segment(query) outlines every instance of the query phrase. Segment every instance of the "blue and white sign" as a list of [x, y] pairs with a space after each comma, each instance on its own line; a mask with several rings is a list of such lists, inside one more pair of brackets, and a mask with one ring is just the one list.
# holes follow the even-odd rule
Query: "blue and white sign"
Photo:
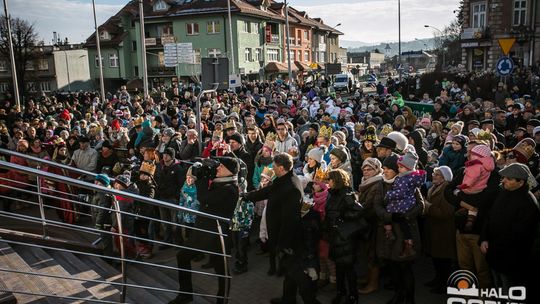
[[504, 76], [510, 75], [512, 73], [515, 66], [513, 60], [509, 57], [501, 57], [498, 61], [496, 66], [497, 72], [499, 75]]

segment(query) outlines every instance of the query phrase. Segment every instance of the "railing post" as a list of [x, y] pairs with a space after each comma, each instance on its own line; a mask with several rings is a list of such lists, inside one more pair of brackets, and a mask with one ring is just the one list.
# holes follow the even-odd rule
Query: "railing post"
[[[40, 214], [42, 223], [42, 227], [43, 239], [47, 238], [47, 229], [46, 224], [47, 226], [43, 202], [41, 185], [41, 178], [38, 174], [38, 176], [36, 176], [37, 185], [38, 205], [39, 203]], [[37, 169], [39, 170], [40, 166], [38, 165]]]
[[126, 298], [127, 289], [126, 285], [126, 280], [127, 272], [126, 274], [125, 255], [124, 245], [123, 242], [124, 238], [123, 234], [122, 217], [118, 200], [115, 198], [113, 201], [115, 211], [115, 215], [117, 220], [117, 224], [119, 232], [119, 242], [121, 261], [122, 283], [121, 298], [121, 302], [124, 303]]
[[[216, 219], [216, 222], [221, 244], [224, 262], [224, 271], [225, 271], [224, 275], [227, 276], [229, 275], [228, 267], [228, 263], [226, 253], [225, 243], [221, 225], [220, 224], [219, 220]], [[229, 299], [229, 293], [230, 279], [231, 278], [228, 277], [224, 278], [225, 282], [224, 298], [222, 303], [227, 304]]]

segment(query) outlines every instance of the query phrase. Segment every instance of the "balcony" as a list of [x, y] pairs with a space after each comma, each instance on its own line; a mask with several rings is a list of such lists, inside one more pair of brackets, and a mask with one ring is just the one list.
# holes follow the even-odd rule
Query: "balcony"
[[161, 76], [175, 76], [175, 68], [173, 67], [165, 67], [155, 66], [153, 67], [149, 67], [148, 70], [148, 76], [152, 77]]
[[174, 43], [175, 43], [176, 40], [174, 36], [163, 36], [159, 37], [149, 37], [145, 38], [145, 43], [147, 48], [152, 49], [162, 49], [165, 44]]

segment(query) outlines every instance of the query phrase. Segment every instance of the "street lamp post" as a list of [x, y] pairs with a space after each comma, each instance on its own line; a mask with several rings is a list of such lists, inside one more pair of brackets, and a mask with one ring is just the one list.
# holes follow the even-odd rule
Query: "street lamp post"
[[401, 64], [402, 64], [401, 39], [401, 11], [400, 0], [398, 0], [398, 60], [399, 80], [400, 84], [402, 80], [402, 69], [403, 71]]
[[231, 70], [231, 74], [235, 74], [235, 60], [233, 42], [233, 35], [232, 22], [231, 9], [231, 5], [230, 0], [227, 1], [228, 9], [228, 18], [229, 34], [230, 44]]
[[292, 79], [292, 70], [290, 54], [290, 30], [289, 26], [288, 9], [288, 4], [287, 0], [284, 0], [285, 10], [286, 31], [286, 40], [287, 60], [288, 58], [287, 65], [288, 65], [289, 89], [290, 89], [293, 84]]
[[9, 0], [4, 0], [4, 9], [7, 26], [8, 35], [8, 39], [10, 54], [11, 68], [13, 83], [13, 91], [17, 107], [21, 110], [19, 91], [18, 84], [17, 74], [13, 46], [11, 28], [11, 23], [10, 25], [11, 19], [8, 10], [7, 1]]
[[[431, 28], [439, 32], [441, 36], [441, 39], [445, 36], [443, 32], [439, 29], [435, 27], [428, 25], [424, 25], [425, 28]], [[443, 44], [442, 55], [442, 70], [444, 70], [445, 66], [445, 49]]]
[[92, 0], [93, 12], [95, 31], [96, 44], [98, 56], [100, 79], [101, 97], [102, 101], [104, 101], [106, 96], [105, 95], [105, 91], [103, 73], [103, 62], [101, 53], [100, 42], [100, 38], [97, 21], [95, 5], [95, 0]]
[[143, 0], [139, 0], [139, 12], [140, 32], [141, 48], [143, 71], [143, 83], [144, 95], [143, 100], [145, 100], [149, 95], [149, 85], [148, 80], [147, 61], [146, 55], [145, 32], [144, 17], [143, 4]]

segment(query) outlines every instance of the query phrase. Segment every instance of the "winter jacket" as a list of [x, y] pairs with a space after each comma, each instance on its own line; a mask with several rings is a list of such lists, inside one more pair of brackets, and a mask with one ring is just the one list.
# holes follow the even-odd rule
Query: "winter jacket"
[[179, 163], [176, 162], [167, 167], [164, 163], [159, 164], [157, 170], [155, 177], [157, 186], [156, 193], [156, 198], [161, 199], [171, 199], [177, 201], [179, 200], [181, 186], [185, 179], [185, 174], [187, 170]]
[[286, 137], [283, 141], [276, 137], [275, 146], [276, 153], [288, 153], [289, 150], [294, 147], [298, 147], [297, 141], [289, 134], [288, 133]]
[[387, 202], [386, 209], [388, 213], [398, 213], [403, 214], [412, 208], [416, 203], [415, 190], [423, 184], [425, 180], [426, 172], [422, 170], [416, 170], [418, 171], [409, 172], [403, 175], [401, 174], [396, 177], [391, 189], [386, 192], [385, 198]]
[[101, 192], [97, 192], [92, 198], [92, 205], [96, 206], [101, 208], [93, 208], [93, 214], [95, 225], [97, 229], [106, 229], [111, 227], [113, 221], [111, 216], [113, 216], [112, 211], [108, 210], [112, 208], [112, 205], [114, 198], [111, 194]]
[[302, 238], [300, 209], [302, 204], [303, 192], [300, 181], [297, 176], [291, 171], [283, 176], [276, 178], [269, 186], [247, 193], [244, 197], [251, 201], [258, 201], [268, 199], [266, 210], [266, 218], [268, 237], [268, 241], [270, 248], [280, 250], [285, 249], [302, 250], [301, 243]]
[[461, 190], [467, 194], [474, 194], [480, 192], [486, 188], [491, 173], [495, 167], [495, 163], [493, 157], [489, 156], [490, 157], [480, 158], [476, 159], [465, 162], [464, 176], [462, 184], [456, 187]]
[[426, 200], [427, 207], [425, 217], [425, 222], [423, 228], [423, 248], [425, 253], [434, 258], [445, 258], [456, 259], [456, 238], [454, 218], [455, 207], [446, 200], [444, 194], [445, 190], [449, 183], [444, 181], [441, 185], [433, 186], [428, 190], [428, 194]]
[[265, 167], [272, 168], [273, 166], [273, 162], [263, 162], [259, 161], [261, 162], [256, 163], [253, 175], [252, 182], [254, 188], [259, 188], [261, 177], [261, 175]]
[[[150, 180], [144, 181], [139, 179], [136, 183], [137, 187], [139, 190], [139, 195], [144, 197], [153, 199], [155, 195], [156, 191], [156, 185], [154, 181]], [[134, 201], [134, 209], [136, 214], [148, 217], [153, 217], [157, 214], [154, 213], [154, 206], [150, 204], [144, 202], [138, 201]]]
[[451, 168], [454, 173], [459, 169], [464, 166], [466, 159], [466, 150], [464, 147], [458, 151], [453, 150], [452, 146], [446, 146], [443, 150], [441, 155], [439, 159], [439, 165], [441, 166], [445, 165]]
[[181, 141], [178, 153], [179, 157], [177, 157], [181, 160], [191, 160], [199, 156], [199, 152], [198, 143], [196, 140], [194, 144], [188, 144], [188, 143], [187, 139], [185, 139]]
[[339, 231], [340, 226], [348, 224], [359, 220], [362, 216], [361, 207], [356, 200], [354, 193], [351, 188], [346, 187], [341, 189], [330, 189], [326, 205], [326, 217], [323, 225], [325, 231], [328, 236], [329, 246], [329, 256], [336, 264], [352, 265], [355, 261], [356, 249], [358, 241], [353, 234], [345, 238]]
[[531, 263], [532, 246], [535, 238], [536, 229], [540, 220], [540, 209], [537, 201], [532, 193], [528, 189], [528, 185], [526, 182], [521, 188], [511, 191], [500, 189], [496, 198], [488, 214], [480, 235], [479, 244], [483, 241], [487, 241], [489, 245], [487, 251], [486, 258], [491, 268], [500, 273], [515, 277], [520, 277], [528, 268]]
[[[179, 206], [189, 208], [189, 209], [198, 211], [200, 207], [200, 204], [197, 198], [197, 189], [195, 184], [191, 185], [191, 186], [186, 183], [183, 184], [181, 191], [179, 203]], [[196, 222], [196, 215], [192, 214], [193, 213], [178, 211], [178, 219], [180, 223], [184, 223], [193, 224]]]
[[72, 157], [73, 162], [77, 168], [87, 171], [91, 172], [95, 172], [97, 164], [98, 156], [98, 152], [90, 147], [85, 150], [78, 149], [74, 153]]

